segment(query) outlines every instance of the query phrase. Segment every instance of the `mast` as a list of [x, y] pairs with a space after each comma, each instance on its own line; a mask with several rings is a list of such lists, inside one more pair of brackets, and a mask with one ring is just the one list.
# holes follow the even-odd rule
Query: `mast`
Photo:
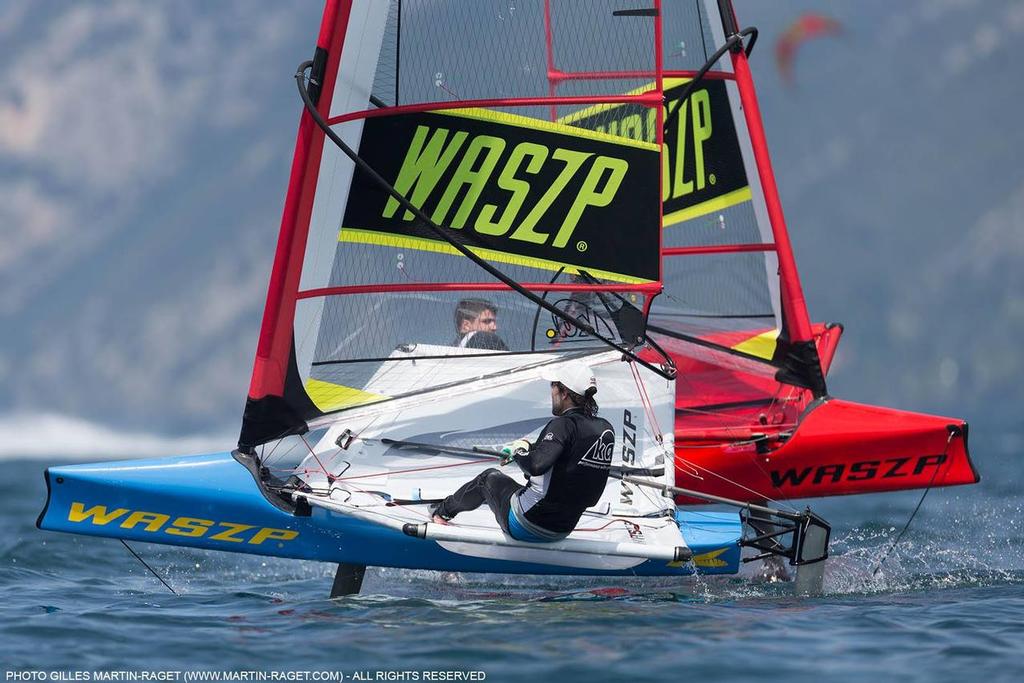
[[[730, 51], [731, 58], [745, 118], [748, 129], [778, 257], [784, 320], [790, 340], [795, 344], [814, 341], [811, 326], [773, 171], [765, 133], [752, 76], [742, 42], [738, 42]], [[725, 35], [726, 39], [740, 32], [731, 0], [718, 0]]]
[[[280, 410], [293, 347], [292, 327], [304, 254], [324, 140], [324, 136], [307, 110], [302, 111], [289, 183], [267, 296], [243, 423], [240, 447], [253, 443], [253, 439], [247, 438], [246, 431], [253, 423], [268, 419]], [[310, 88], [319, 111], [326, 117], [329, 113], [342, 45], [352, 4], [351, 0], [326, 0], [320, 31], [314, 56]]]

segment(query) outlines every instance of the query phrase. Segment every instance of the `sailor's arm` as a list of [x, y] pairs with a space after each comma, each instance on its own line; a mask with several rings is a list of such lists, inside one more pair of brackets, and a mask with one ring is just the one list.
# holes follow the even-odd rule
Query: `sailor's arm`
[[561, 418], [556, 418], [550, 422], [541, 433], [539, 440], [531, 446], [526, 454], [516, 456], [515, 460], [523, 472], [531, 476], [540, 476], [552, 468], [562, 454], [570, 439], [569, 431], [572, 427], [572, 421]]

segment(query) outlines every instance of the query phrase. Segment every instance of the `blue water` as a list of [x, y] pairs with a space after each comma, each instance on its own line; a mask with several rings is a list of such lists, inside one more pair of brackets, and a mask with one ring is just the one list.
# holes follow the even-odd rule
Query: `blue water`
[[370, 569], [361, 597], [327, 600], [333, 566], [135, 544], [136, 550], [160, 572], [181, 596], [172, 595], [117, 542], [37, 531], [33, 524], [44, 499], [41, 461], [0, 462], [0, 516], [7, 530], [0, 543], [0, 662], [7, 671], [29, 669], [92, 671], [103, 669], [339, 671], [373, 678], [378, 671], [484, 671], [488, 681], [723, 680], [795, 681], [846, 680], [1021, 680], [1024, 676], [1024, 526], [1021, 519], [1020, 439], [1008, 434], [995, 438], [972, 429], [972, 452], [985, 480], [978, 486], [932, 491], [906, 537], [876, 577], [870, 571], [917, 502], [919, 492], [816, 501], [815, 506], [834, 526], [832, 553], [824, 598], [794, 598], [787, 584], [765, 582], [752, 575], [712, 580], [639, 580], [482, 576]]

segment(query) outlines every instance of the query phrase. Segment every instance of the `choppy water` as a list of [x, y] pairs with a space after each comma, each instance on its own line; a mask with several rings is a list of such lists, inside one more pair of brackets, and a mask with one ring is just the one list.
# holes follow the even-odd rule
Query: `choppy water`
[[794, 598], [786, 585], [757, 582], [750, 576], [713, 580], [606, 580], [530, 577], [489, 577], [371, 569], [360, 597], [328, 601], [333, 566], [134, 545], [181, 595], [176, 598], [147, 573], [118, 542], [37, 531], [33, 525], [45, 495], [40, 461], [0, 462], [0, 517], [7, 528], [0, 543], [0, 660], [6, 670], [169, 669], [336, 671], [375, 678], [377, 671], [484, 671], [488, 681], [723, 680], [735, 679], [780, 680], [1021, 680], [1024, 676], [1024, 526], [1019, 457], [1021, 442], [1010, 435], [986, 438], [976, 429], [972, 452], [985, 480], [980, 486], [932, 491], [912, 528], [877, 577], [870, 571], [916, 503], [919, 493], [822, 500], [814, 505], [834, 526], [833, 556], [826, 577], [826, 596], [812, 599]]

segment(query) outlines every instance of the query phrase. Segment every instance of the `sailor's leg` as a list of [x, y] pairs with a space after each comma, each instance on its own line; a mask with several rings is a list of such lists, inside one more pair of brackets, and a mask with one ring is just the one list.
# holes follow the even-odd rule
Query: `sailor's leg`
[[434, 509], [434, 514], [445, 520], [449, 520], [459, 513], [475, 509], [486, 502], [494, 514], [501, 528], [507, 532], [507, 521], [511, 495], [520, 488], [521, 484], [494, 468], [488, 468], [444, 500]]
[[434, 514], [446, 520], [450, 520], [460, 513], [476, 509], [485, 502], [484, 487], [489, 474], [493, 472], [499, 474], [495, 468], [489, 468], [472, 479], [442, 501], [434, 510]]
[[365, 573], [366, 566], [362, 565], [345, 563], [339, 563], [332, 587], [330, 598], [333, 598], [357, 594], [360, 592]]
[[500, 527], [505, 533], [509, 533], [508, 526], [508, 521], [511, 503], [511, 498], [522, 486], [519, 482], [491, 467], [485, 472], [486, 476], [483, 483], [483, 491], [486, 502], [493, 513]]

